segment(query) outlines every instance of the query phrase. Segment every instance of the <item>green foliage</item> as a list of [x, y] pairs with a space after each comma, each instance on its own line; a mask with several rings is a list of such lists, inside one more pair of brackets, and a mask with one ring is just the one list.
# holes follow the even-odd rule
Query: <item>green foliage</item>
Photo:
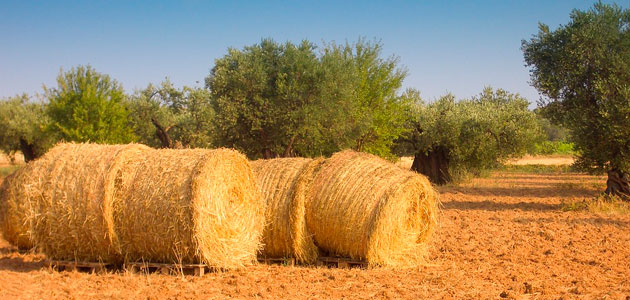
[[[136, 92], [127, 103], [135, 132], [140, 142], [157, 148], [162, 147], [196, 147], [207, 148], [211, 147], [213, 111], [210, 106], [210, 92], [204, 89], [185, 87], [179, 90], [174, 87], [170, 81], [166, 80], [158, 87], [150, 85], [145, 89]], [[159, 125], [168, 136], [169, 142], [165, 141], [158, 133]]]
[[330, 44], [324, 50], [323, 61], [332, 61], [345, 68], [338, 71], [351, 75], [353, 84], [349, 88], [353, 96], [347, 100], [354, 103], [351, 118], [347, 117], [338, 121], [345, 122], [354, 122], [356, 127], [352, 129], [355, 150], [362, 151], [385, 157], [393, 157], [390, 151], [395, 140], [406, 131], [404, 125], [409, 116], [412, 102], [406, 97], [399, 97], [398, 94], [407, 71], [398, 67], [399, 61], [397, 57], [381, 58], [383, 46], [379, 43], [371, 43], [361, 39], [357, 43], [340, 45]]
[[398, 62], [396, 58], [381, 59], [382, 47], [380, 43], [370, 43], [360, 39], [356, 44], [329, 45], [320, 53], [316, 53], [316, 46], [306, 40], [298, 45], [290, 43], [279, 44], [271, 40], [264, 40], [259, 44], [246, 47], [242, 50], [229, 49], [227, 55], [215, 61], [215, 66], [206, 80], [206, 87], [210, 88], [215, 118], [217, 143], [222, 146], [234, 147], [248, 154], [251, 158], [300, 155], [305, 156], [327, 155], [344, 148], [351, 148], [389, 157], [391, 143], [403, 130], [405, 104], [397, 94], [406, 73], [397, 67]]
[[545, 141], [558, 142], [566, 142], [569, 140], [570, 132], [567, 128], [559, 124], [555, 124], [549, 119], [544, 116], [544, 109], [538, 108], [533, 111], [536, 113], [540, 127], [541, 127], [545, 135]]
[[584, 169], [594, 171], [615, 170], [627, 173], [630, 171], [630, 9], [623, 10], [617, 6], [604, 4], [600, 2], [588, 11], [573, 10], [570, 22], [552, 31], [547, 25], [540, 24], [538, 33], [528, 41], [523, 41], [523, 50], [526, 63], [531, 67], [532, 84], [547, 98], [540, 102], [539, 106], [544, 107], [544, 114], [554, 122], [562, 124], [571, 130], [571, 139], [574, 143], [578, 158], [577, 165]]
[[89, 66], [79, 66], [64, 73], [62, 70], [57, 78], [57, 88], [45, 89], [49, 102], [46, 112], [51, 120], [51, 129], [59, 133], [61, 138], [69, 141], [107, 143], [127, 143], [135, 140], [133, 129], [130, 125], [128, 113], [124, 106], [125, 96], [122, 86], [108, 76], [97, 72]]
[[42, 155], [52, 144], [55, 140], [55, 134], [45, 131], [50, 121], [45, 112], [45, 107], [43, 103], [31, 101], [28, 95], [25, 94], [11, 98], [0, 100], [0, 149], [7, 154], [11, 155], [17, 151], [25, 151], [24, 147], [31, 147], [34, 152], [35, 157]]
[[531, 148], [528, 152], [533, 155], [575, 155], [574, 148], [574, 144], [560, 141], [547, 141], [549, 140], [535, 143], [532, 150]]
[[528, 101], [518, 95], [499, 89], [495, 91], [488, 87], [477, 97], [456, 102], [452, 95], [447, 95], [432, 103], [428, 104], [419, 99], [419, 94], [412, 90], [407, 92], [404, 96], [415, 99], [416, 105], [414, 116], [407, 125], [411, 129], [410, 133], [399, 139], [398, 152], [403, 155], [422, 153], [428, 153], [438, 148], [447, 149], [450, 172], [457, 176], [469, 172], [478, 174], [485, 170], [496, 167], [502, 162], [510, 158], [522, 156], [534, 141], [540, 139], [541, 132], [534, 113], [528, 110]]

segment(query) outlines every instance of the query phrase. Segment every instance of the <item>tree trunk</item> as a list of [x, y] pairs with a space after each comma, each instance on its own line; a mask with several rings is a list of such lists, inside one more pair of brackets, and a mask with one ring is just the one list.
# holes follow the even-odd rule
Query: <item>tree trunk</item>
[[23, 154], [25, 162], [28, 162], [37, 158], [37, 156], [35, 152], [34, 145], [28, 143], [25, 139], [21, 138], [19, 139], [20, 147], [20, 148]]
[[165, 128], [159, 124], [156, 119], [152, 118], [151, 121], [154, 125], [156, 128], [156, 134], [158, 138], [162, 144], [162, 148], [174, 148], [174, 145], [168, 133], [168, 130], [172, 127], [166, 128]]
[[452, 178], [449, 172], [449, 167], [448, 150], [443, 147], [436, 147], [430, 152], [426, 154], [423, 152], [416, 153], [410, 170], [426, 175], [429, 179], [429, 180], [435, 184], [442, 185], [452, 181]]
[[268, 148], [264, 148], [262, 151], [263, 160], [264, 159], [269, 159], [276, 158], [277, 155], [272, 151]]
[[630, 178], [629, 174], [620, 171], [615, 169], [608, 171], [607, 187], [605, 192], [609, 195], [617, 196], [622, 199], [626, 201], [630, 201]]

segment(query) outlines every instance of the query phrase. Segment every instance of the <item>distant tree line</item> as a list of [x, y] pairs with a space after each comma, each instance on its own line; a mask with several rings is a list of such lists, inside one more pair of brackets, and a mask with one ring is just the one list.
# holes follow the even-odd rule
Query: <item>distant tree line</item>
[[59, 73], [56, 88], [45, 88], [39, 99], [21, 95], [0, 101], [0, 146], [6, 154], [21, 150], [28, 161], [37, 157], [58, 141], [113, 143], [137, 142], [160, 148], [213, 147], [229, 147], [238, 149], [252, 159], [299, 156], [327, 156], [337, 151], [349, 148], [374, 154], [390, 159], [403, 155], [414, 155], [413, 170], [426, 174], [434, 182], [440, 184], [450, 182], [462, 172], [477, 173], [484, 169], [492, 168], [504, 160], [521, 155], [542, 136], [538, 116], [528, 109], [528, 102], [518, 95], [499, 89], [485, 88], [479, 96], [457, 101], [450, 94], [433, 101], [425, 101], [415, 89], [401, 90], [407, 72], [396, 57], [383, 57], [383, 44], [362, 39], [354, 43], [317, 45], [307, 41], [298, 44], [276, 42], [266, 38], [259, 43], [239, 49], [230, 48], [224, 56], [216, 60], [202, 87], [175, 88], [169, 80], [126, 94], [117, 81], [89, 66], [79, 66]]

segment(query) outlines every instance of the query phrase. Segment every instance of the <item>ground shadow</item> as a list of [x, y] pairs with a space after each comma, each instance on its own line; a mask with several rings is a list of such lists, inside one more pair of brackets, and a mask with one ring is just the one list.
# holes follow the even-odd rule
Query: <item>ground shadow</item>
[[561, 209], [561, 204], [554, 204], [531, 202], [505, 203], [489, 201], [458, 201], [457, 200], [444, 202], [442, 204], [444, 209], [473, 210], [501, 211], [510, 210], [539, 211], [552, 211]]
[[618, 227], [630, 227], [630, 221], [625, 220], [621, 220], [613, 218], [597, 217], [571, 218], [562, 219], [546, 217], [541, 217], [539, 218], [514, 218], [513, 221], [519, 223], [529, 224], [530, 223], [556, 223], [560, 221], [563, 221], [569, 224], [577, 224], [606, 225], [610, 225]]
[[47, 267], [43, 259], [34, 254], [27, 251], [18, 251], [18, 249], [14, 247], [8, 246], [10, 247], [0, 247], [0, 271], [28, 272], [39, 270]]
[[594, 197], [599, 193], [591, 188], [586, 188], [582, 186], [575, 186], [571, 185], [564, 187], [560, 185], [535, 187], [519, 186], [515, 185], [514, 187], [455, 187], [441, 190], [440, 193], [460, 193], [473, 196], [488, 196], [511, 197], [551, 198], [564, 197]]

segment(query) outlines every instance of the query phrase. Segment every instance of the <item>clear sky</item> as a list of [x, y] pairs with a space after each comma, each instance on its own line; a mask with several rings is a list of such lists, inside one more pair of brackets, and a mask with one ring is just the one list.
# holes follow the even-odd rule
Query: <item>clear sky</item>
[[[280, 42], [307, 39], [316, 43], [354, 41], [361, 37], [382, 40], [387, 55], [396, 55], [409, 72], [404, 86], [418, 88], [424, 99], [431, 100], [451, 91], [458, 99], [476, 95], [487, 85], [519, 93], [534, 103], [540, 96], [528, 83], [529, 77], [520, 48], [522, 39], [527, 39], [537, 32], [537, 22], [546, 23], [553, 28], [568, 21], [571, 9], [588, 9], [595, 2], [582, 0], [566, 1], [537, 0], [509, 1], [211, 1], [0, 1], [0, 98], [24, 92], [31, 94], [42, 93], [42, 85], [55, 86], [55, 79], [61, 67], [65, 70], [80, 64], [90, 64], [99, 72], [108, 74], [123, 84], [128, 92], [145, 87], [149, 83], [158, 83], [167, 77], [178, 86], [201, 86], [213, 65], [215, 59], [224, 55], [229, 47], [239, 48], [259, 42], [263, 38], [270, 37]], [[630, 0], [617, 0], [618, 5], [628, 8]]]

